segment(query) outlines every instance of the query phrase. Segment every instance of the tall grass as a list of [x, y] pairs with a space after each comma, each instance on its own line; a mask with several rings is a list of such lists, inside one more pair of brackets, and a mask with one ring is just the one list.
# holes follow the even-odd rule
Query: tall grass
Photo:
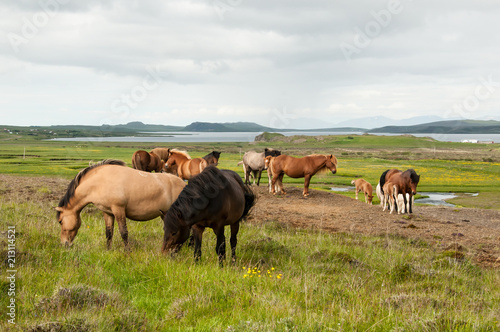
[[[21, 330], [43, 331], [58, 330], [85, 331], [145, 331], [160, 330], [233, 331], [404, 330], [434, 331], [443, 330], [472, 331], [499, 330], [500, 308], [500, 272], [476, 267], [466, 257], [437, 251], [426, 243], [388, 235], [375, 237], [352, 234], [331, 234], [316, 230], [300, 230], [275, 222], [259, 224], [243, 223], [239, 234], [236, 263], [219, 269], [215, 251], [215, 236], [208, 229], [204, 236], [202, 260], [195, 264], [191, 248], [184, 247], [174, 258], [160, 254], [162, 224], [159, 219], [147, 222], [128, 222], [131, 251], [125, 251], [120, 237], [115, 235], [112, 250], [106, 250], [103, 218], [96, 209], [90, 208], [83, 214], [83, 223], [73, 247], [67, 249], [59, 245], [59, 225], [55, 222], [53, 210], [44, 202], [17, 202], [1, 196], [0, 205], [0, 229], [15, 224], [17, 235], [17, 328]], [[3, 311], [0, 328], [11, 328]], [[3, 290], [0, 303], [4, 309], [9, 298]]]

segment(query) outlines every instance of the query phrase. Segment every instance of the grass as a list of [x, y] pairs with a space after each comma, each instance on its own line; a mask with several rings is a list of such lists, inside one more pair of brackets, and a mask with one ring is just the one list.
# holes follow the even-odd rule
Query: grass
[[[274, 222], [257, 225], [245, 223], [241, 227], [236, 263], [219, 270], [215, 252], [215, 236], [208, 230], [204, 238], [201, 262], [195, 265], [191, 248], [183, 248], [175, 258], [160, 254], [162, 226], [158, 219], [146, 223], [128, 222], [132, 251], [125, 251], [120, 238], [115, 236], [112, 250], [105, 250], [104, 225], [101, 214], [92, 209], [83, 215], [83, 225], [72, 248], [66, 249], [58, 245], [59, 226], [53, 222], [54, 212], [43, 202], [13, 202], [3, 197], [0, 204], [3, 217], [0, 226], [2, 231], [12, 224], [16, 225], [17, 270], [16, 299], [18, 307], [16, 329], [32, 331], [69, 330], [74, 331], [148, 331], [156, 330], [244, 331], [389, 330], [495, 330], [499, 328], [500, 308], [499, 271], [481, 269], [462, 256], [437, 251], [425, 243], [392, 236], [373, 237], [351, 234], [330, 234], [315, 230], [299, 230]], [[9, 327], [4, 309], [0, 323], [3, 329]], [[4, 308], [9, 298], [2, 291], [1, 304]]]
[[[315, 230], [296, 229], [273, 221], [259, 224], [243, 223], [238, 237], [237, 262], [219, 269], [215, 252], [215, 236], [208, 229], [204, 237], [201, 262], [194, 264], [192, 249], [184, 247], [175, 258], [162, 255], [160, 249], [163, 232], [160, 220], [128, 223], [131, 251], [126, 251], [116, 231], [112, 250], [107, 250], [102, 215], [96, 208], [87, 208], [82, 215], [83, 223], [72, 248], [66, 249], [59, 245], [59, 228], [52, 208], [57, 202], [51, 187], [43, 182], [33, 189], [31, 200], [10, 194], [8, 184], [0, 183], [0, 236], [2, 261], [7, 261], [7, 226], [16, 226], [16, 326], [9, 325], [6, 309], [0, 312], [0, 329], [36, 331], [305, 331], [331, 330], [492, 331], [500, 329], [500, 275], [498, 271], [480, 268], [458, 251], [440, 251], [424, 242], [392, 236], [366, 236], [346, 233], [330, 234]], [[363, 177], [375, 185], [382, 171], [392, 167], [415, 168], [422, 176], [419, 191], [479, 192], [478, 197], [467, 197], [459, 204], [498, 208], [499, 174], [498, 146], [463, 145], [408, 137], [362, 136], [304, 137], [298, 145], [291, 137], [271, 144], [289, 154], [335, 153], [339, 160], [338, 174], [314, 176], [311, 187], [326, 190], [333, 186], [349, 186], [354, 177]], [[129, 162], [134, 150], [152, 148], [156, 144], [124, 143], [53, 142], [31, 140], [20, 137], [4, 141], [0, 147], [0, 172], [18, 175], [56, 177], [70, 180], [91, 161], [114, 158]], [[252, 149], [261, 150], [270, 143], [236, 143], [177, 144], [170, 146], [188, 150], [193, 157], [199, 157], [215, 149], [223, 152], [219, 167], [242, 171], [237, 165], [243, 152]], [[8, 296], [9, 282], [2, 278], [0, 304], [4, 309], [12, 297]], [[286, 183], [301, 186], [304, 180], [285, 178]]]

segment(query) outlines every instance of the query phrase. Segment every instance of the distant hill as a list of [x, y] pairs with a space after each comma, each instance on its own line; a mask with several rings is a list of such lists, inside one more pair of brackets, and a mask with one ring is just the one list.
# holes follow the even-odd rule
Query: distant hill
[[409, 126], [387, 126], [374, 129], [367, 131], [370, 133], [399, 133], [403, 134], [420, 133], [458, 134], [496, 134], [500, 133], [500, 121], [496, 121], [492, 120], [488, 121], [472, 120], [454, 120], [450, 121], [441, 121]]
[[206, 132], [250, 132], [269, 131], [274, 129], [268, 127], [262, 126], [258, 124], [250, 122], [221, 123], [195, 122], [194, 122], [184, 128], [183, 131]]

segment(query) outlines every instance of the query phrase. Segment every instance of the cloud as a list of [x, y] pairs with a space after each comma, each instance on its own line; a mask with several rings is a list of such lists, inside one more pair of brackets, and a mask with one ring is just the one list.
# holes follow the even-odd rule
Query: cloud
[[[44, 0], [37, 2], [24, 0], [0, 4], [4, 18], [0, 24], [4, 37], [0, 41], [0, 69], [4, 97], [0, 104], [0, 115], [9, 115], [6, 121], [15, 124], [56, 124], [72, 122], [94, 124], [141, 120], [167, 124], [187, 124], [193, 121], [271, 121], [273, 110], [286, 109], [292, 116], [319, 118], [335, 123], [339, 119], [377, 115], [399, 118], [416, 114], [440, 115], [467, 97], [482, 78], [492, 75], [495, 81], [500, 81], [498, 66], [499, 40], [497, 19], [500, 10], [494, 1], [444, 1], [440, 2], [403, 0], [346, 2], [304, 1], [223, 0], [205, 1], [174, 0], [169, 2], [117, 0], [100, 1]], [[470, 116], [478, 117], [490, 115], [500, 105], [499, 87], [487, 99], [482, 100]], [[154, 88], [146, 89], [150, 72], [155, 70], [160, 78]], [[349, 60], [341, 45], [351, 45], [354, 52]], [[130, 98], [130, 106], [115, 107], [123, 97]]]

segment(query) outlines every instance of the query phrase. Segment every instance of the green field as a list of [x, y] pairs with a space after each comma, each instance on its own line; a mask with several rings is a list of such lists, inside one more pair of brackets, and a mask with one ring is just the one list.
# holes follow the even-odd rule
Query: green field
[[[238, 237], [237, 262], [219, 269], [215, 252], [215, 237], [210, 230], [205, 231], [202, 260], [194, 264], [192, 249], [184, 247], [175, 258], [160, 254], [163, 225], [159, 219], [144, 223], [128, 222], [131, 251], [124, 250], [121, 240], [115, 233], [112, 249], [107, 251], [102, 214], [91, 206], [82, 212], [83, 224], [73, 247], [66, 249], [59, 245], [60, 228], [55, 219], [54, 207], [61, 194], [43, 181], [49, 178], [62, 178], [68, 181], [91, 162], [113, 157], [129, 163], [134, 150], [153, 148], [156, 144], [51, 142], [9, 137], [0, 143], [0, 173], [33, 177], [43, 176], [25, 196], [12, 193], [15, 183], [0, 183], [0, 235], [4, 271], [8, 270], [8, 227], [15, 229], [15, 266], [16, 270], [15, 297], [8, 295], [11, 284], [7, 277], [2, 278], [0, 329], [16, 331], [376, 331], [498, 331], [500, 327], [500, 274], [498, 270], [482, 268], [452, 250], [438, 250], [429, 243], [390, 235], [370, 236], [297, 229], [271, 220], [265, 223], [243, 223]], [[199, 157], [215, 149], [222, 152], [220, 167], [241, 171], [237, 164], [244, 152], [251, 149], [260, 150], [267, 146], [281, 149], [285, 153], [299, 156], [311, 153], [334, 153], [339, 160], [338, 173], [314, 177], [311, 187], [321, 189], [346, 185], [355, 177], [362, 177], [375, 184], [383, 171], [391, 167], [416, 169], [421, 176], [420, 191], [478, 192], [477, 200], [486, 207], [497, 208], [500, 183], [499, 145], [466, 145], [405, 137], [335, 136], [321, 139], [303, 138], [268, 143], [178, 144], [169, 146], [188, 150], [193, 157]], [[7, 306], [13, 297], [16, 304], [16, 325], [10, 325]], [[285, 179], [285, 185], [302, 185], [302, 180]], [[473, 198], [464, 198], [460, 205], [475, 205]]]

